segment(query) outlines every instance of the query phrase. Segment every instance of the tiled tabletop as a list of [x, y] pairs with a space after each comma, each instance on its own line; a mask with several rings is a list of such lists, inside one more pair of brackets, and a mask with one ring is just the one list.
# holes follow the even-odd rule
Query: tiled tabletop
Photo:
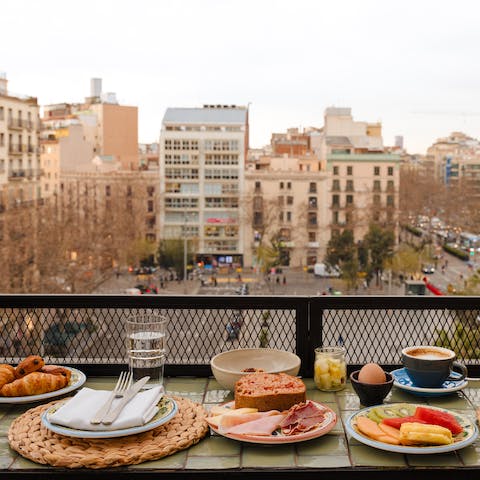
[[[159, 460], [123, 468], [132, 472], [146, 470], [183, 473], [210, 470], [213, 476], [215, 472], [238, 471], [248, 472], [292, 470], [296, 472], [319, 472], [331, 469], [350, 472], [363, 469], [384, 471], [388, 470], [424, 468], [455, 470], [455, 475], [477, 468], [480, 473], [480, 440], [458, 451], [431, 455], [408, 455], [379, 450], [363, 444], [348, 436], [343, 427], [345, 419], [352, 413], [363, 408], [349, 383], [344, 390], [334, 393], [325, 393], [316, 389], [312, 379], [304, 379], [307, 389], [307, 398], [327, 405], [337, 413], [338, 423], [328, 434], [313, 440], [286, 445], [267, 446], [244, 443], [222, 437], [212, 432], [207, 437], [188, 449]], [[480, 382], [470, 381], [465, 389], [446, 396], [426, 398], [413, 395], [394, 387], [386, 399], [386, 403], [406, 402], [427, 404], [450, 409], [475, 420], [474, 405], [480, 405]], [[213, 405], [233, 400], [232, 392], [225, 390], [212, 378], [167, 378], [165, 382], [168, 394], [186, 397], [204, 405], [207, 410]], [[0, 474], [17, 473], [49, 468], [27, 460], [9, 448], [7, 433], [12, 420], [36, 404], [7, 405], [0, 404]], [[114, 377], [88, 378], [85, 386], [98, 389], [111, 389], [114, 383]], [[88, 470], [83, 473], [88, 476]]]

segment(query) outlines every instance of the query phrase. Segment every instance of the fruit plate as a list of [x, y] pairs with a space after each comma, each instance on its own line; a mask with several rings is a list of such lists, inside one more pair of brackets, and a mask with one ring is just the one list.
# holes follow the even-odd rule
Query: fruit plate
[[[437, 407], [427, 406], [431, 409], [449, 413], [454, 416], [463, 428], [463, 432], [454, 437], [454, 443], [448, 445], [432, 446], [414, 446], [394, 445], [375, 440], [361, 433], [356, 426], [356, 421], [359, 416], [368, 416], [372, 409], [387, 406], [393, 409], [401, 409], [405, 404], [386, 404], [368, 407], [352, 414], [347, 418], [345, 424], [347, 433], [360, 442], [375, 448], [398, 453], [413, 454], [425, 454], [442, 453], [457, 450], [465, 447], [475, 442], [478, 435], [478, 430], [475, 422], [466, 416], [452, 411]], [[414, 404], [407, 404], [413, 411], [418, 405], [423, 407], [426, 405]]]
[[[281, 433], [280, 429], [276, 430], [272, 435], [260, 435], [238, 434], [221, 433], [218, 429], [210, 424], [210, 427], [214, 432], [227, 438], [249, 443], [262, 444], [287, 444], [300, 442], [320, 437], [326, 434], [332, 430], [336, 424], [337, 420], [337, 415], [333, 410], [326, 406], [317, 402], [313, 402], [318, 406], [326, 410], [324, 421], [311, 430], [300, 434], [290, 435], [285, 435]], [[234, 408], [234, 401], [222, 405], [227, 408]]]
[[[416, 387], [411, 380], [404, 367], [391, 372], [394, 378], [394, 386], [395, 386], [416, 396], [431, 397], [443, 396], [461, 390], [467, 386], [468, 382], [466, 379], [450, 380], [445, 381], [440, 388], [430, 388]], [[456, 372], [452, 372], [453, 377], [461, 375]]]
[[174, 400], [163, 396], [158, 405], [159, 409], [157, 413], [150, 421], [143, 425], [127, 428], [115, 430], [97, 430], [93, 431], [76, 429], [56, 424], [51, 423], [49, 417], [66, 402], [60, 402], [52, 406], [43, 412], [41, 419], [43, 425], [48, 429], [58, 434], [71, 437], [80, 438], [100, 439], [105, 438], [116, 438], [145, 432], [153, 429], [171, 420], [178, 413], [178, 406]]
[[61, 389], [42, 394], [25, 396], [11, 397], [0, 397], [0, 404], [14, 404], [31, 403], [45, 400], [69, 393], [81, 387], [86, 382], [86, 377], [84, 373], [72, 367], [62, 367], [71, 371], [71, 375], [69, 383], [67, 386]]

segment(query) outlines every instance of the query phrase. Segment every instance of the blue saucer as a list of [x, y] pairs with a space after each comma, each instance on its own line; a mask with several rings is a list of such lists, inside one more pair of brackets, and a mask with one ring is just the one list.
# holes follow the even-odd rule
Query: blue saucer
[[[415, 386], [412, 382], [405, 369], [401, 368], [391, 372], [394, 378], [394, 386], [395, 386], [417, 396], [432, 397], [441, 396], [449, 394], [462, 389], [466, 387], [468, 383], [467, 379], [452, 380], [448, 380], [443, 383], [441, 387], [437, 388], [424, 388]], [[460, 377], [461, 375], [453, 371], [452, 376], [456, 376]]]

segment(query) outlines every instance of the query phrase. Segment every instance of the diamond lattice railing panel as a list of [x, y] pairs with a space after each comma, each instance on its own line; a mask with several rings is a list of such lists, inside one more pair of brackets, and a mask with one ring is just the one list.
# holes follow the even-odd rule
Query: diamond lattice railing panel
[[347, 364], [363, 364], [367, 362], [396, 365], [401, 363], [401, 351], [405, 346], [420, 345], [439, 345], [455, 350], [459, 359], [476, 359], [480, 357], [480, 318], [477, 311], [461, 311], [441, 309], [404, 310], [383, 309], [385, 310], [332, 310], [324, 312], [322, 327], [323, 331], [323, 345], [343, 344], [347, 351]]
[[480, 364], [480, 309], [458, 309], [458, 301], [455, 308], [370, 308], [326, 309], [314, 319], [308, 317], [308, 310], [300, 300], [293, 299], [279, 308], [275, 308], [275, 299], [261, 302], [254, 309], [248, 299], [234, 302], [219, 297], [205, 306], [189, 307], [161, 308], [47, 308], [0, 308], [0, 363], [15, 363], [30, 354], [41, 354], [48, 363], [111, 365], [127, 363], [124, 324], [129, 315], [153, 311], [168, 317], [167, 363], [174, 365], [208, 365], [213, 355], [229, 349], [263, 347], [282, 349], [296, 353], [309, 364], [316, 346], [342, 344], [346, 347], [348, 364], [357, 365], [372, 361], [388, 365], [399, 365], [401, 348], [416, 344], [437, 344], [453, 349], [459, 358], [476, 365]]

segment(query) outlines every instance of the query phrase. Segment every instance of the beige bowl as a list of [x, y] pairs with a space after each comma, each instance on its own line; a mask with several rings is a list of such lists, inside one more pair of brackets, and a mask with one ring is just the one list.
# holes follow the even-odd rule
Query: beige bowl
[[233, 391], [235, 383], [238, 379], [249, 373], [241, 371], [245, 369], [261, 369], [268, 373], [278, 373], [283, 372], [294, 376], [298, 375], [300, 368], [301, 360], [296, 354], [289, 352], [275, 349], [257, 348], [249, 348], [245, 349], [239, 349], [223, 352], [213, 357], [210, 362], [212, 371], [215, 378], [222, 387]]

